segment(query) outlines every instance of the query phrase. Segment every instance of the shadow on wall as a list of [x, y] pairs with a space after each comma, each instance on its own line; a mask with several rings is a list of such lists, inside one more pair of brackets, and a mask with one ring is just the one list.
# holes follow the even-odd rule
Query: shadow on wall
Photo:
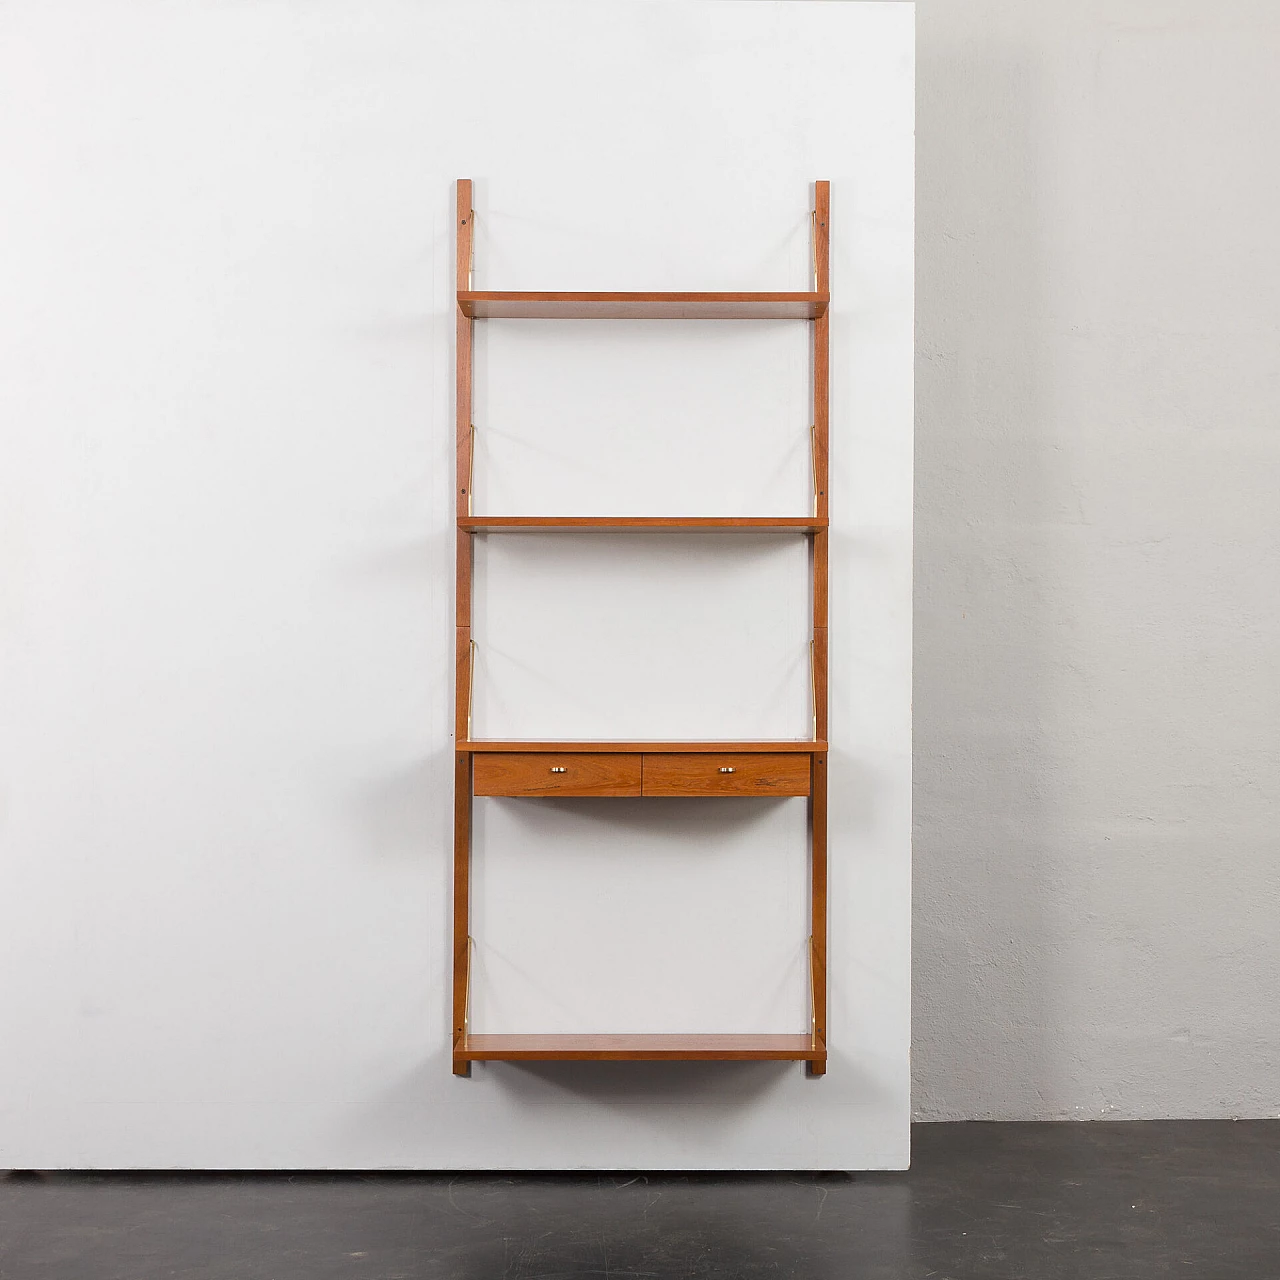
[[1052, 740], [1043, 727], [1050, 627], [1044, 587], [1053, 570], [1042, 530], [1050, 503], [1042, 293], [1046, 266], [1037, 236], [1040, 176], [1052, 161], [1037, 130], [1036, 73], [1026, 61], [948, 60], [921, 49], [918, 106], [914, 879], [913, 1103], [917, 1119], [997, 1118], [1057, 1111], [1055, 978], [1064, 938], [1049, 909], [1054, 872], [1048, 835], [1054, 818], [1045, 783], [1055, 773]]

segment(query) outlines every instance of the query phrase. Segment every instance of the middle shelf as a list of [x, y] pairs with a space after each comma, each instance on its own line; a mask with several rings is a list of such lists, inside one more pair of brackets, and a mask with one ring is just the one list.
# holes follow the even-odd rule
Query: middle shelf
[[829, 522], [825, 517], [713, 517], [567, 516], [526, 516], [469, 515], [458, 517], [458, 528], [463, 531], [480, 532], [529, 531], [567, 529], [594, 530], [702, 530], [711, 531], [734, 530], [765, 530], [815, 532], [828, 528]]
[[458, 290], [457, 307], [467, 318], [652, 319], [815, 319], [826, 314], [830, 297], [829, 292], [551, 292]]

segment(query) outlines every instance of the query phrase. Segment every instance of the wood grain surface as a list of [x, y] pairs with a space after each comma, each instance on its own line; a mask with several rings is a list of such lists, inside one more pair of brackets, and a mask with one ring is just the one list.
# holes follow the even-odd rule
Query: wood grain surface
[[810, 761], [805, 755], [781, 753], [760, 754], [680, 753], [676, 754], [653, 754], [644, 757], [642, 790], [645, 796], [808, 796], [810, 791]]
[[473, 791], [477, 796], [641, 796], [641, 758], [640, 754], [608, 753], [482, 753], [474, 756]]

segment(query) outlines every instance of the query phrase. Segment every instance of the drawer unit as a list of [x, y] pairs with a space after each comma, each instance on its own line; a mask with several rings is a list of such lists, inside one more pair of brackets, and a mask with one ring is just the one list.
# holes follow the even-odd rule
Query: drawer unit
[[643, 758], [643, 794], [647, 796], [808, 796], [810, 792], [811, 757], [808, 753], [744, 754], [699, 753], [646, 753]]
[[641, 795], [641, 755], [629, 753], [553, 753], [487, 752], [474, 755], [473, 791], [476, 796], [624, 796], [637, 797]]

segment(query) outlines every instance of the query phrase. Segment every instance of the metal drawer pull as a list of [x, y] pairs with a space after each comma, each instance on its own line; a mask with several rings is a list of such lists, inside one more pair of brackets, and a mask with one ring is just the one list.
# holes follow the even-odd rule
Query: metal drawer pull
[[734, 767], [720, 767], [719, 772], [723, 774], [731, 774], [736, 771]]
[[550, 768], [550, 773], [562, 774], [568, 771], [564, 766], [554, 766]]

